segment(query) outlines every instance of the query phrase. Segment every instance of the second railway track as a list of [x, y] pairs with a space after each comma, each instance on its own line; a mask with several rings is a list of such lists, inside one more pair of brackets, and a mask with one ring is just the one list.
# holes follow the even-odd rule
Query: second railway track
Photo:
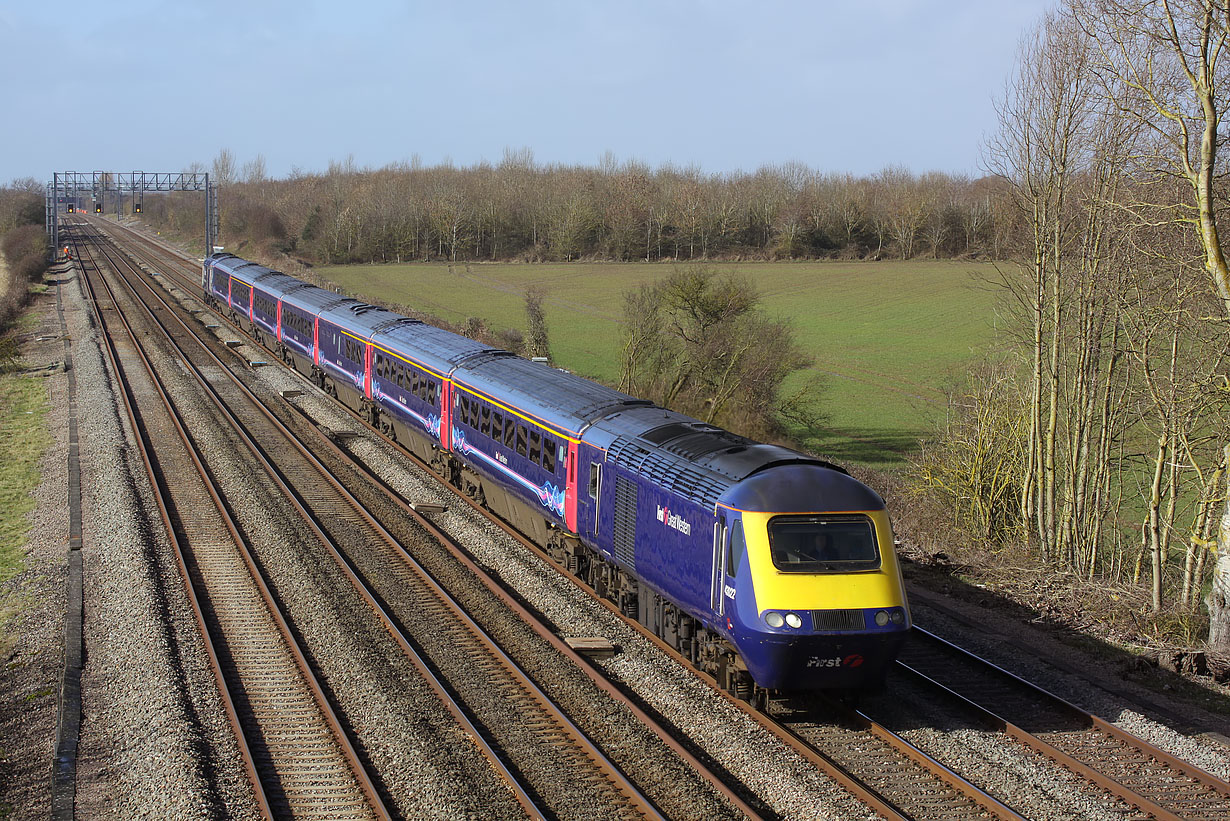
[[[92, 249], [82, 241], [86, 282], [107, 335], [112, 361], [123, 382], [125, 400], [160, 500], [163, 518], [179, 558], [225, 701], [233, 721], [262, 814], [301, 817], [379, 817], [384, 809], [366, 771], [347, 741], [278, 611], [251, 574], [245, 546], [176, 408], [140, 345], [120, 297], [108, 285]], [[160, 401], [139, 403], [138, 393]]]

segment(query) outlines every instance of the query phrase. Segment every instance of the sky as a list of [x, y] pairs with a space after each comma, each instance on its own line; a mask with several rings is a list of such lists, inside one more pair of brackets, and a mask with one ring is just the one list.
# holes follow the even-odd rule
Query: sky
[[822, 171], [866, 175], [891, 165], [977, 175], [983, 144], [996, 127], [994, 101], [1001, 95], [1021, 38], [1054, 0], [434, 0], [101, 0], [59, 3], [0, 0], [0, 184], [26, 177], [49, 181], [53, 171], [176, 172], [198, 161], [208, 168], [221, 149], [229, 149], [239, 166], [262, 155], [269, 176], [317, 172], [349, 157], [362, 169], [418, 160], [425, 165], [498, 163], [507, 149], [529, 148], [538, 164], [598, 165], [605, 157], [726, 174], [794, 161]]

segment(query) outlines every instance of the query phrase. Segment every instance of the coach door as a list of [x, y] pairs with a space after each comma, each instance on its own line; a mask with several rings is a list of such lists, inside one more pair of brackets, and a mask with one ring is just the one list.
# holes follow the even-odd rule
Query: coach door
[[598, 462], [591, 462], [588, 487], [588, 492], [593, 513], [591, 528], [591, 539], [597, 545], [600, 525], [602, 473], [602, 465]]
[[727, 529], [725, 516], [720, 514], [715, 522], [713, 530], [712, 574], [711, 583], [711, 605], [713, 612], [720, 616], [724, 614], [724, 599], [723, 590], [725, 578], [725, 568]]

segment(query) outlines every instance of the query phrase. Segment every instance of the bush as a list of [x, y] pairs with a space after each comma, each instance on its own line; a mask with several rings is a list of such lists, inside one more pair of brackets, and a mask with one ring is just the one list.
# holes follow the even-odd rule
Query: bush
[[48, 243], [45, 231], [41, 225], [24, 225], [8, 232], [0, 242], [0, 246], [9, 265], [14, 266], [27, 256], [46, 257], [48, 248]]
[[32, 283], [40, 281], [48, 266], [45, 256], [41, 253], [27, 255], [19, 259], [16, 263], [10, 264], [9, 268], [13, 279], [13, 287], [17, 288], [19, 283]]
[[[0, 373], [4, 373], [16, 370], [19, 364], [19, 348], [16, 340], [10, 337], [0, 337]], [[4, 316], [4, 308], [0, 306], [0, 324], [3, 324], [6, 320]]]
[[28, 283], [38, 281], [47, 268], [47, 238], [41, 226], [27, 225], [9, 231], [0, 241], [0, 247], [6, 259], [8, 271], [7, 283], [3, 283], [4, 292], [0, 294], [0, 328], [7, 326], [18, 314], [28, 298]]

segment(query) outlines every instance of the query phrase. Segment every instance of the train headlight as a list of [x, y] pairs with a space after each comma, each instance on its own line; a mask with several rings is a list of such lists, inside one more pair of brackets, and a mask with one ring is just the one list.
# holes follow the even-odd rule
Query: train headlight
[[899, 625], [903, 624], [905, 620], [904, 610], [898, 609], [891, 614], [891, 619], [894, 624]]
[[886, 611], [882, 610], [875, 613], [875, 622], [877, 626], [882, 627], [887, 626], [891, 619], [890, 614]]
[[802, 620], [796, 613], [788, 613], [785, 617], [785, 621], [791, 628], [800, 628], [802, 625]]
[[785, 621], [780, 613], [774, 612], [770, 612], [765, 614], [765, 622], [772, 628], [781, 628]]

